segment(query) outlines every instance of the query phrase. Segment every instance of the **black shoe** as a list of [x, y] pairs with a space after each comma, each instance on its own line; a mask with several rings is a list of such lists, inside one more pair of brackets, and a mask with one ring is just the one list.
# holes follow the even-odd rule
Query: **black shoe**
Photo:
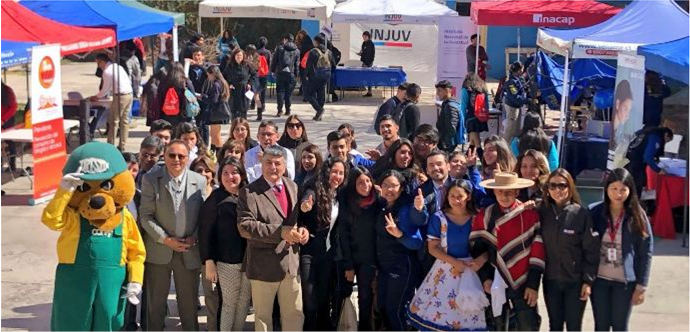
[[283, 111], [282, 110], [278, 110], [276, 117], [281, 117], [283, 115]]
[[291, 110], [287, 109], [289, 110], [286, 110], [285, 115], [288, 116], [291, 114]]
[[324, 110], [320, 110], [322, 111], [317, 112], [314, 118], [313, 119], [313, 120], [319, 122], [317, 121], [322, 121], [322, 116], [324, 112]]
[[372, 95], [369, 91], [367, 94], [363, 95], [363, 97], [372, 97]]
[[256, 119], [256, 122], [258, 122], [262, 121], [262, 115], [258, 115]]
[[339, 98], [337, 94], [332, 94], [331, 96], [332, 96], [331, 100], [333, 101], [331, 102], [338, 102], [339, 100]]

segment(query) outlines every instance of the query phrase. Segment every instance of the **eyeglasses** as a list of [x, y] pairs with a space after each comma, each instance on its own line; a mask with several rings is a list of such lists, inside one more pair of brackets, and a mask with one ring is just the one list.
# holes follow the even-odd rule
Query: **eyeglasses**
[[288, 123], [287, 125], [288, 129], [297, 129], [302, 128], [302, 124], [300, 123]]
[[184, 154], [167, 153], [167, 157], [171, 159], [185, 160], [188, 156]]
[[156, 159], [158, 158], [158, 154], [152, 154], [144, 152], [141, 152], [140, 155], [141, 158], [144, 159]]
[[381, 187], [382, 189], [387, 190], [392, 190], [390, 189], [396, 190], [402, 186], [399, 184], [382, 184]]
[[428, 139], [416, 138], [415, 141], [416, 142], [420, 144], [428, 145], [432, 145], [437, 144], [437, 142], [431, 139]]
[[552, 182], [548, 183], [548, 189], [552, 190], [556, 190], [557, 189], [563, 191], [563, 190], [567, 190], [569, 187], [567, 183], [555, 183]]

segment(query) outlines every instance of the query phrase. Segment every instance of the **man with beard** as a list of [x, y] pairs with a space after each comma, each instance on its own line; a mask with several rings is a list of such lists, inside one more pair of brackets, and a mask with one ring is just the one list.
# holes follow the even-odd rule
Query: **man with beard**
[[381, 119], [378, 130], [384, 141], [375, 148], [376, 149], [366, 151], [372, 160], [377, 160], [386, 153], [388, 149], [395, 141], [399, 140], [399, 125], [391, 115], [386, 115]]

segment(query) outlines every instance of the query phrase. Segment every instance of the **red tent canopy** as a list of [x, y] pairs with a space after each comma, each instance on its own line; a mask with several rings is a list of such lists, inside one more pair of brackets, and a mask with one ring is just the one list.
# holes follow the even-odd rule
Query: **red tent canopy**
[[607, 20], [618, 13], [621, 9], [592, 0], [552, 0], [502, 0], [498, 1], [476, 1], [471, 3], [471, 19], [479, 25], [507, 26], [567, 27], [571, 28], [592, 26]]
[[43, 17], [13, 1], [2, 1], [1, 7], [2, 11], [1, 18], [2, 40], [17, 41], [31, 41], [43, 44], [61, 44], [61, 55], [80, 53], [113, 46], [117, 43], [114, 29], [98, 28], [85, 28], [67, 25]]

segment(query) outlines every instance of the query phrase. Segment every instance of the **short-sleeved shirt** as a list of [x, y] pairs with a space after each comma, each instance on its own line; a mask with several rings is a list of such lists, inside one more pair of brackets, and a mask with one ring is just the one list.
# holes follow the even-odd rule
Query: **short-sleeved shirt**
[[[449, 219], [445, 214], [448, 226], [447, 232], [448, 242], [448, 246], [447, 253], [451, 256], [457, 258], [465, 258], [470, 257], [469, 246], [469, 238], [472, 228], [472, 223], [470, 219], [462, 226], [456, 224]], [[427, 233], [427, 237], [430, 239], [441, 239], [441, 218], [436, 214], [434, 214], [429, 221]]]

